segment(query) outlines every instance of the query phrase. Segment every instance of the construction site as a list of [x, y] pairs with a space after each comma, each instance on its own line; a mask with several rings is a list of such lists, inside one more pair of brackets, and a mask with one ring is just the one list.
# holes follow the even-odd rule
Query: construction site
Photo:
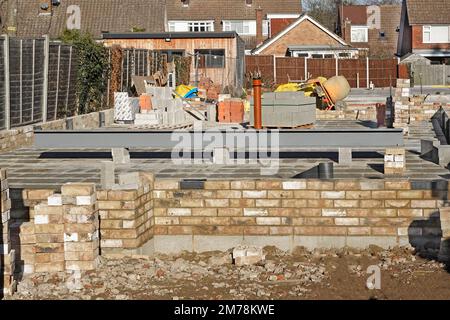
[[[109, 72], [101, 75], [103, 90], [97, 101], [89, 86], [80, 91], [76, 72], [88, 62], [78, 63], [77, 57], [84, 54], [74, 45], [51, 40], [48, 36], [33, 40], [4, 36], [0, 48], [0, 157], [1, 179], [0, 297], [6, 300], [49, 299], [149, 299], [154, 300], [233, 299], [450, 299], [450, 222], [449, 191], [450, 169], [450, 88], [412, 85], [409, 78], [400, 76], [395, 59], [373, 61], [363, 58], [353, 60], [282, 58], [268, 67], [244, 55], [244, 42], [234, 31], [209, 33], [162, 32], [104, 33], [100, 44]], [[192, 54], [178, 57], [175, 49], [183, 47]], [[374, 269], [381, 274], [373, 284], [368, 279]], [[221, 56], [219, 48], [226, 48], [227, 56]], [[329, 65], [332, 70], [316, 68]]]

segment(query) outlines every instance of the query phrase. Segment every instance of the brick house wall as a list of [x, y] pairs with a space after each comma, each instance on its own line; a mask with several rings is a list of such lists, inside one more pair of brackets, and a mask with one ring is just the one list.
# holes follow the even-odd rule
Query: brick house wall
[[301, 23], [275, 42], [260, 53], [262, 55], [266, 55], [285, 56], [288, 46], [295, 44], [296, 45], [322, 45], [339, 46], [341, 45], [338, 41], [327, 34], [308, 20], [301, 21]]
[[446, 49], [450, 49], [450, 43], [423, 43], [423, 26], [421, 25], [413, 25], [412, 28], [412, 49]]

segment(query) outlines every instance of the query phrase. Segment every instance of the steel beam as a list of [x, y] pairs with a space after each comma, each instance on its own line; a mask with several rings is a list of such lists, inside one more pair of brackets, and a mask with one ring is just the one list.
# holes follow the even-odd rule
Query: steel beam
[[[233, 150], [245, 148], [249, 149], [265, 147], [270, 148], [291, 149], [314, 148], [382, 148], [400, 146], [404, 145], [402, 129], [315, 129], [311, 130], [262, 130], [258, 131], [252, 130], [239, 130], [231, 131], [211, 130], [199, 132], [187, 131], [156, 131], [134, 130], [104, 130], [60, 131], [35, 131], [35, 148], [59, 148], [63, 149], [86, 148], [161, 148], [170, 149], [182, 146], [192, 145], [192, 149], [206, 148], [227, 147]], [[238, 144], [244, 142], [244, 146]]]

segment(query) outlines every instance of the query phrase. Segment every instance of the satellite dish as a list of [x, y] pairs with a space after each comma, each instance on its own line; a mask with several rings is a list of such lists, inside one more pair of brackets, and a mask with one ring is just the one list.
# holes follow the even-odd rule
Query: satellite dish
[[49, 8], [49, 4], [47, 3], [42, 3], [40, 6], [41, 9], [44, 10], [48, 10]]

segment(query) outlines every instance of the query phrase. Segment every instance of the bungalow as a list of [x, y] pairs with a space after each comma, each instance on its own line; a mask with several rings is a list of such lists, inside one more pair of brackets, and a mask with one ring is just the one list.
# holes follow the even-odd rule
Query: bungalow
[[359, 55], [359, 51], [348, 44], [341, 38], [329, 30], [307, 14], [303, 14], [290, 25], [273, 37], [268, 39], [251, 52], [255, 55], [272, 55], [280, 57], [286, 56], [315, 58], [354, 58]]

